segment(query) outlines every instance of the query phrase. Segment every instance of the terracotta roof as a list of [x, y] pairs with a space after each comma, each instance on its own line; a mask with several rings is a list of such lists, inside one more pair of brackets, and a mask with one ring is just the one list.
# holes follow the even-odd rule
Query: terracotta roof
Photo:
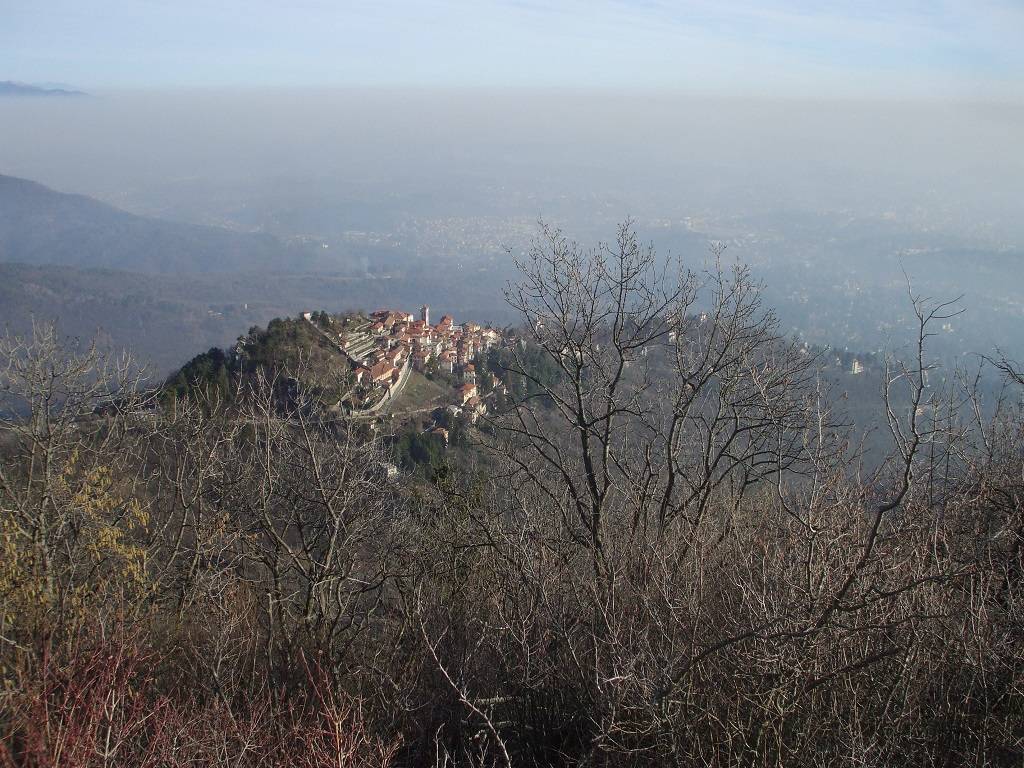
[[390, 376], [393, 369], [393, 365], [386, 361], [380, 361], [371, 366], [370, 373], [375, 380], [386, 376]]

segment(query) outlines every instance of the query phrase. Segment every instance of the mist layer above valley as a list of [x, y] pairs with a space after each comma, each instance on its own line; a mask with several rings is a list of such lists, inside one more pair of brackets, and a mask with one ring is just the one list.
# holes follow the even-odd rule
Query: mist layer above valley
[[[46, 292], [18, 290], [21, 280], [37, 285], [42, 271], [74, 266], [46, 287], [91, 285], [95, 305], [68, 329], [88, 335], [98, 327], [124, 326], [103, 312], [126, 285], [139, 285], [142, 303], [199, 318], [203, 332], [162, 331], [191, 351], [208, 343], [226, 343], [253, 323], [308, 308], [344, 309], [423, 300], [482, 321], [502, 321], [501, 290], [542, 217], [585, 243], [609, 237], [616, 222], [632, 215], [642, 236], [702, 267], [710, 239], [727, 242], [727, 257], [753, 265], [789, 331], [815, 342], [874, 352], [905, 340], [907, 277], [918, 292], [949, 298], [962, 294], [965, 314], [943, 331], [940, 347], [950, 356], [999, 346], [1015, 353], [1024, 312], [1020, 279], [1024, 223], [1017, 214], [1024, 153], [1007, 152], [1024, 134], [1024, 109], [1013, 104], [719, 99], [651, 91], [391, 90], [181, 91], [103, 94], [84, 100], [23, 100], [0, 102], [0, 172], [95, 198], [121, 211], [73, 198], [5, 202], [0, 256], [27, 266], [8, 269], [12, 296], [0, 305], [4, 323], [23, 324], [28, 314], [73, 316], [82, 299], [35, 300]], [[159, 364], [170, 367], [179, 348], [120, 331], [112, 340], [160, 353]], [[164, 278], [141, 281], [121, 273], [156, 273]]]

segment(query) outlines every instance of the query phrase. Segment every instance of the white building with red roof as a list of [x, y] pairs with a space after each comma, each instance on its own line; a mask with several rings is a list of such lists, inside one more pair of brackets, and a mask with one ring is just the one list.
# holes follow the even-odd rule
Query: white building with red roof
[[473, 383], [465, 383], [457, 389], [461, 403], [464, 405], [471, 399], [477, 395], [477, 386]]

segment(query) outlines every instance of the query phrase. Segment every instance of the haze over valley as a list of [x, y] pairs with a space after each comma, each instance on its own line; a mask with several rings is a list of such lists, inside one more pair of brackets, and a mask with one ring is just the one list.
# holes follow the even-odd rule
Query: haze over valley
[[0, 768], [566, 768], [1024, 766], [1024, 7], [1019, 0], [373, 0], [0, 0]]
[[[162, 367], [170, 368], [187, 345], [230, 340], [252, 322], [289, 307], [351, 308], [391, 292], [399, 300], [419, 286], [431, 302], [485, 320], [506, 321], [500, 293], [541, 218], [584, 243], [608, 238], [618, 220], [633, 217], [642, 236], [699, 268], [706, 263], [708, 241], [725, 241], [728, 257], [752, 265], [790, 331], [816, 343], [872, 352], [901, 343], [907, 312], [905, 272], [916, 291], [946, 299], [962, 295], [965, 314], [945, 333], [944, 354], [1002, 348], [1020, 355], [1022, 218], [1017, 215], [1024, 172], [1024, 108], [1008, 102], [713, 97], [660, 90], [496, 89], [389, 89], [111, 92], [73, 100], [0, 99], [0, 172], [100, 200], [139, 219], [85, 202], [16, 189], [4, 180], [0, 253], [6, 262], [173, 275], [221, 288], [215, 300], [190, 302], [188, 313], [208, 313], [201, 330], [175, 331], [181, 346], [156, 348], [143, 321], [138, 336], [100, 312], [80, 316], [86, 326], [67, 330], [88, 335], [96, 324]], [[49, 314], [54, 297], [31, 293], [3, 306], [3, 321], [23, 328], [26, 312]], [[228, 271], [287, 274], [270, 298], [252, 282], [211, 277]], [[82, 276], [102, 305], [127, 277], [108, 275], [101, 281]]]

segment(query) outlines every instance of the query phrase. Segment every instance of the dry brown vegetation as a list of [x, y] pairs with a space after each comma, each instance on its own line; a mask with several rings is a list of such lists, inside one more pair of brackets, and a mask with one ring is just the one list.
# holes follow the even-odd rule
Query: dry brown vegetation
[[614, 243], [588, 251], [544, 229], [509, 294], [534, 351], [541, 349], [558, 374], [539, 376], [515, 347], [509, 373], [531, 381], [480, 435], [487, 473], [464, 467], [434, 484], [387, 483], [382, 447], [354, 428], [321, 422], [314, 392], [299, 391], [284, 411], [270, 381], [248, 380], [234, 398], [182, 399], [167, 407], [133, 379], [129, 364], [63, 348], [50, 328], [2, 342], [4, 412], [0, 482], [0, 764], [13, 766], [756, 765], [1019, 765], [1024, 756], [1024, 519], [1024, 420], [1011, 364], [1003, 399], [984, 402], [975, 378], [937, 370], [926, 353], [930, 330], [951, 308], [914, 298], [919, 333], [908, 359], [892, 362], [883, 393], [893, 453], [867, 474], [810, 357], [782, 337], [745, 270], [721, 265], [697, 275], [643, 247], [626, 224]]

